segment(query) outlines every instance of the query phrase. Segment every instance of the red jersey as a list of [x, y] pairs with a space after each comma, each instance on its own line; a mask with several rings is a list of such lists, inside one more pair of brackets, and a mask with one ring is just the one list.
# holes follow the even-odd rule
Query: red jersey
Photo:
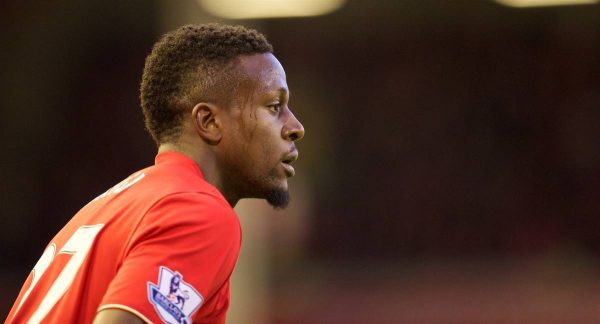
[[229, 280], [239, 254], [241, 239], [240, 223], [232, 208], [217, 189], [205, 181], [196, 163], [186, 156], [171, 151], [157, 155], [155, 165], [135, 173], [83, 207], [52, 240], [28, 277], [7, 319], [6, 323], [91, 323], [98, 311], [107, 308], [119, 308], [133, 313], [147, 322], [186, 323], [224, 323], [229, 303]]

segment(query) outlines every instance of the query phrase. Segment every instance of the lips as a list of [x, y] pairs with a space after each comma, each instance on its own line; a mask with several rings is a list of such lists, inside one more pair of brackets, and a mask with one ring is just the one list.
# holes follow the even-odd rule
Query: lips
[[291, 177], [295, 175], [295, 170], [293, 166], [287, 163], [283, 162], [282, 161], [282, 165], [287, 176], [290, 177]]
[[287, 176], [291, 177], [295, 175], [295, 170], [293, 166], [291, 164], [298, 159], [298, 152], [297, 150], [293, 150], [285, 156], [282, 160], [282, 165]]

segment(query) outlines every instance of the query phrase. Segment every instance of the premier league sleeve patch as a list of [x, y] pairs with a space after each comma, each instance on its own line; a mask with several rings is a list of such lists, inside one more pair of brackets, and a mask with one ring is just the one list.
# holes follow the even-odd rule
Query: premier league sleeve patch
[[200, 306], [203, 302], [203, 298], [200, 293], [189, 284], [184, 281], [181, 274], [161, 265], [159, 272], [158, 283], [148, 282], [148, 297], [162, 320], [166, 323], [175, 324], [187, 324], [192, 323], [191, 316]]

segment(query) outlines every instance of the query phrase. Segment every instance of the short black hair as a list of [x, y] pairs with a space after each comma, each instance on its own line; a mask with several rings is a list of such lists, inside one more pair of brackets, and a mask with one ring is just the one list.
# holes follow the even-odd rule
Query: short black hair
[[264, 35], [255, 30], [244, 27], [211, 23], [200, 25], [186, 25], [166, 34], [154, 45], [151, 53], [146, 59], [140, 89], [140, 98], [146, 127], [155, 141], [159, 145], [163, 143], [177, 140], [180, 134], [182, 117], [185, 112], [190, 112], [197, 100], [222, 100], [224, 95], [233, 93], [235, 82], [227, 82], [232, 80], [231, 68], [240, 56], [274, 52]]

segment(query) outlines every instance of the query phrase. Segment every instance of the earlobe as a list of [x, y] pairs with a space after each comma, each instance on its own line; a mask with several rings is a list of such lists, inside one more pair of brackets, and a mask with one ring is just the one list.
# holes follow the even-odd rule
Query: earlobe
[[218, 118], [218, 108], [216, 105], [209, 103], [199, 103], [193, 108], [192, 113], [194, 118], [194, 122], [197, 133], [203, 140], [209, 144], [214, 145], [219, 143], [222, 137], [220, 125]]

